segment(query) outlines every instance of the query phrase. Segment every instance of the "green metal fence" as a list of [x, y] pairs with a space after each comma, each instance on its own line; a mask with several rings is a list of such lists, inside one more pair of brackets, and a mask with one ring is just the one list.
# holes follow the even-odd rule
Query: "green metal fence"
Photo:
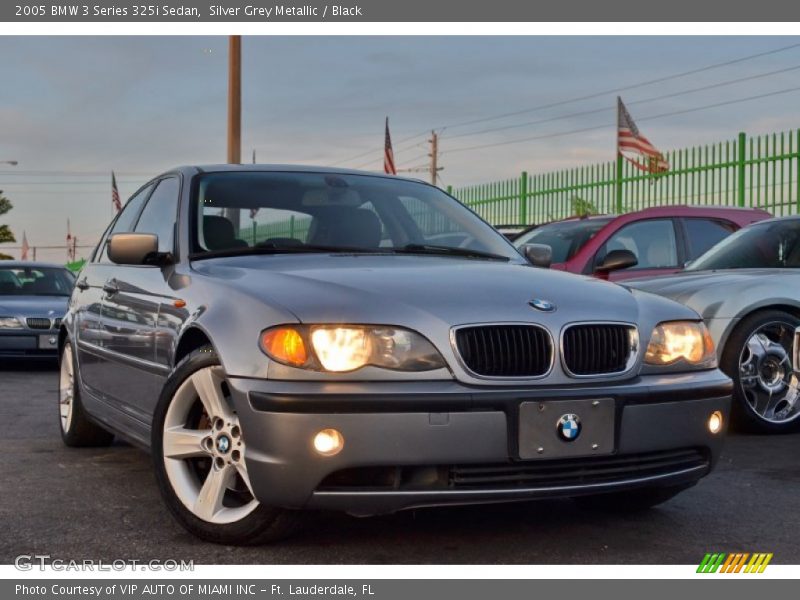
[[742, 132], [734, 139], [709, 145], [671, 151], [665, 154], [671, 168], [661, 175], [642, 172], [620, 157], [615, 161], [539, 174], [523, 173], [517, 178], [454, 189], [449, 186], [449, 192], [492, 224], [529, 224], [546, 222], [584, 212], [622, 213], [654, 206], [684, 204], [716, 206], [721, 205], [764, 208], [777, 216], [800, 213], [800, 130], [751, 137]]

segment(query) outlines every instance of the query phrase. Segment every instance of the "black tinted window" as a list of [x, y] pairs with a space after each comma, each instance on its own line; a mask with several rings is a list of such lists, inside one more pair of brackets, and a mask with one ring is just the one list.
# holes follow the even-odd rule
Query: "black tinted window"
[[694, 260], [720, 241], [728, 236], [735, 231], [735, 227], [729, 223], [717, 220], [694, 218], [685, 220], [689, 246], [689, 259]]
[[135, 227], [135, 231], [139, 233], [152, 233], [158, 235], [159, 247], [159, 252], [173, 252], [174, 248], [173, 239], [174, 228], [176, 220], [180, 185], [178, 178], [168, 178], [159, 182], [155, 190], [148, 201]]

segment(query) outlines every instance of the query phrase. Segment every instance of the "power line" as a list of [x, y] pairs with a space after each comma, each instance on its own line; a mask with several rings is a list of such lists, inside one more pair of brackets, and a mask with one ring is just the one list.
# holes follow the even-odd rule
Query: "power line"
[[[330, 164], [331, 167], [338, 166], [351, 161], [371, 154], [381, 152], [382, 147], [370, 150], [338, 161]], [[396, 142], [398, 146], [406, 142], [428, 134], [428, 130], [427, 129], [422, 132], [402, 139]], [[396, 149], [400, 151], [400, 148]]]
[[[452, 149], [441, 154], [448, 154], [462, 152], [478, 149], [507, 145], [531, 141], [554, 138], [603, 129], [616, 126], [613, 124], [604, 124], [601, 125], [548, 134], [505, 141], [471, 146]], [[661, 118], [683, 114], [730, 105], [798, 91], [800, 91], [800, 87], [795, 87], [763, 94], [686, 109], [679, 110], [641, 118], [637, 118], [637, 122], [653, 120]]]
[[[718, 88], [789, 72], [799, 70], [800, 65], [794, 66], [754, 75], [725, 81], [676, 92], [633, 101], [626, 101], [626, 105], [639, 105]], [[578, 117], [616, 110], [616, 107], [603, 107], [584, 111], [521, 123], [491, 128], [447, 136], [448, 140], [479, 135], [487, 133], [519, 128]]]
[[581, 101], [621, 92], [692, 75], [774, 54], [800, 47], [800, 42], [790, 45], [763, 52], [697, 68], [671, 75], [648, 80], [625, 86], [610, 89], [570, 99], [558, 101], [522, 110], [446, 125], [441, 129], [448, 129], [495, 120], [561, 106]]

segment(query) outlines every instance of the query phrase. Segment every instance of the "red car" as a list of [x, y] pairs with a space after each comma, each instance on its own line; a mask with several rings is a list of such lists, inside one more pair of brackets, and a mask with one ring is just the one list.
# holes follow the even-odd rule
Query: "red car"
[[606, 215], [574, 217], [537, 226], [521, 233], [513, 242], [517, 248], [530, 244], [549, 246], [552, 251], [550, 268], [594, 276], [615, 281], [675, 273], [728, 235], [751, 223], [771, 218], [771, 214], [761, 209], [722, 207], [698, 207], [685, 205], [650, 208], [618, 216]]

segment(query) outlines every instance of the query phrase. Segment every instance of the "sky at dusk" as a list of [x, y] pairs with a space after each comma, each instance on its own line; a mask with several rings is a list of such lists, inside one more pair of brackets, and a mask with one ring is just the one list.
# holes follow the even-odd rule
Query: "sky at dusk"
[[[616, 89], [627, 88], [621, 94], [644, 134], [662, 150], [731, 139], [740, 131], [756, 134], [800, 128], [800, 90], [688, 113], [684, 110], [800, 87], [800, 37], [415, 37], [262, 37], [243, 38], [242, 157], [248, 163], [254, 149], [260, 163], [295, 163], [381, 169], [384, 117], [389, 115], [399, 169], [425, 165], [429, 130], [440, 131], [441, 185], [459, 186], [516, 176], [523, 170], [533, 173], [609, 160], [614, 157]], [[223, 37], [1, 37], [0, 161], [18, 160], [19, 166], [0, 165], [0, 188], [15, 206], [0, 222], [8, 223], [20, 241], [24, 230], [31, 245], [63, 244], [68, 217], [80, 243], [94, 244], [111, 218], [110, 171], [115, 170], [123, 200], [153, 175], [179, 164], [224, 162], [226, 154], [227, 39]], [[798, 46], [753, 59], [649, 85], [638, 84], [715, 64], [794, 45]], [[64, 261], [64, 250], [39, 251], [39, 259]]]

